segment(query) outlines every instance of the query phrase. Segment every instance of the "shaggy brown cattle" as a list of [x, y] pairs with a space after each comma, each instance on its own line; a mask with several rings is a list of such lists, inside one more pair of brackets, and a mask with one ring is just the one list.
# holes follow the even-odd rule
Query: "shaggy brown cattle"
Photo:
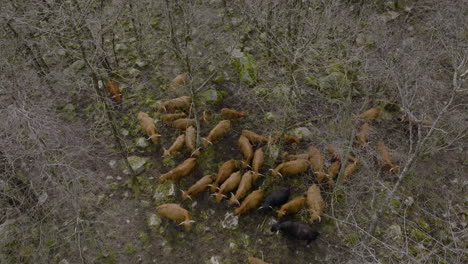
[[368, 122], [376, 120], [381, 114], [383, 110], [379, 107], [374, 107], [367, 110], [359, 115], [359, 119], [364, 120], [362, 121]]
[[384, 141], [379, 141], [377, 145], [377, 151], [379, 155], [382, 162], [383, 162], [382, 169], [386, 171], [389, 171], [395, 174], [397, 174], [399, 170], [399, 167], [391, 162], [391, 159], [390, 154], [388, 149], [383, 142]]
[[327, 171], [328, 177], [328, 185], [331, 186], [334, 184], [334, 181], [340, 170], [341, 166], [341, 162], [340, 160], [336, 160], [332, 162]]
[[227, 161], [219, 168], [215, 182], [212, 185], [210, 189], [210, 190], [212, 193], [216, 191], [216, 188], [226, 180], [234, 171], [236, 167], [235, 165], [235, 161], [231, 159]]
[[186, 130], [187, 128], [192, 126], [195, 127], [196, 125], [196, 121], [195, 119], [191, 119], [184, 118], [180, 119], [174, 120], [172, 124], [173, 128], [182, 130]]
[[254, 173], [254, 182], [256, 181], [261, 174], [259, 172], [264, 162], [264, 152], [262, 148], [258, 148], [254, 153], [252, 161], [252, 169]]
[[307, 160], [300, 159], [298, 160], [288, 161], [280, 164], [274, 169], [272, 171], [272, 176], [277, 176], [278, 174], [281, 176], [286, 176], [299, 174], [305, 172], [308, 168], [310, 164], [311, 163]]
[[343, 181], [346, 182], [350, 179], [349, 178], [357, 169], [359, 167], [360, 161], [356, 158], [349, 156], [348, 161], [348, 163], [345, 169], [343, 176]]
[[163, 122], [167, 124], [171, 124], [174, 120], [186, 117], [187, 116], [185, 112], [184, 114], [183, 112], [181, 113], [167, 114], [163, 114], [159, 117]]
[[327, 176], [324, 171], [324, 159], [322, 155], [318, 149], [312, 146], [308, 146], [307, 152], [309, 155], [309, 161], [314, 172], [317, 178], [317, 180], [320, 184], [325, 178], [326, 180]]
[[185, 144], [187, 147], [191, 152], [191, 156], [199, 157], [200, 153], [199, 149], [196, 148], [196, 129], [192, 126], [191, 126], [187, 128], [185, 132]]
[[171, 81], [171, 82], [169, 85], [169, 91], [172, 92], [176, 92], [179, 87], [187, 84], [190, 82], [190, 78], [188, 74], [187, 73], [183, 73], [178, 75]]
[[284, 157], [285, 155], [286, 159], [291, 161], [292, 160], [304, 159], [305, 160], [309, 159], [309, 154], [307, 153], [298, 154], [294, 155], [293, 154], [289, 154], [286, 152], [285, 154], [284, 152]]
[[186, 176], [190, 174], [194, 169], [196, 165], [196, 158], [191, 158], [187, 159], [182, 163], [168, 172], [160, 175], [159, 180], [160, 183], [164, 183], [166, 180], [179, 181], [181, 178]]
[[185, 142], [185, 135], [179, 135], [174, 142], [168, 149], [164, 148], [163, 149], [164, 152], [163, 157], [167, 156], [171, 156], [175, 154], [180, 151], [183, 147]]
[[184, 225], [188, 232], [191, 228], [191, 224], [195, 221], [191, 220], [191, 219], [189, 211], [181, 207], [177, 204], [175, 204], [169, 203], [171, 204], [164, 204], [157, 207], [156, 210], [159, 216], [176, 221], [177, 221]]
[[231, 197], [228, 203], [231, 204], [236, 204], [234, 203], [240, 204], [239, 200], [240, 201], [243, 197], [244, 198], [247, 193], [251, 188], [253, 184], [254, 178], [253, 172], [251, 171], [247, 171], [242, 177], [235, 194]]
[[149, 115], [145, 113], [140, 111], [137, 116], [137, 118], [139, 121], [140, 126], [145, 133], [147, 134], [154, 144], [158, 144], [158, 137], [160, 136], [157, 132], [156, 127], [154, 121]]
[[203, 138], [204, 142], [203, 143], [205, 147], [222, 137], [226, 135], [230, 130], [231, 126], [231, 124], [229, 120], [222, 120], [211, 130], [206, 138]]
[[120, 103], [122, 102], [121, 92], [119, 88], [119, 86], [115, 81], [111, 80], [107, 80], [105, 84], [112, 98], [115, 102]]
[[194, 184], [186, 191], [184, 192], [183, 190], [182, 194], [182, 198], [185, 202], [186, 199], [191, 199], [191, 196], [195, 196], [203, 192], [208, 189], [209, 185], [213, 182], [214, 176], [215, 175], [206, 175], [199, 180]]
[[238, 143], [240, 147], [241, 152], [244, 158], [244, 161], [242, 161], [242, 168], [244, 168], [244, 169], [250, 166], [250, 163], [253, 157], [254, 151], [253, 153], [253, 148], [249, 141], [247, 137], [241, 135], [239, 138]]
[[362, 124], [359, 130], [356, 135], [356, 139], [358, 144], [360, 147], [364, 147], [366, 146], [369, 135], [369, 124], [366, 122]]
[[334, 146], [330, 145], [326, 148], [326, 152], [331, 156], [331, 161], [341, 160], [341, 155], [340, 151]]
[[247, 113], [245, 112], [239, 112], [233, 109], [226, 108], [222, 108], [221, 111], [221, 115], [223, 118], [230, 119], [238, 119], [247, 116]]
[[264, 261], [258, 258], [252, 257], [248, 257], [248, 263], [251, 264], [271, 264], [269, 263]]
[[312, 222], [316, 220], [321, 221], [321, 217], [320, 216], [323, 212], [323, 205], [324, 203], [319, 186], [315, 184], [311, 185], [313, 186], [310, 186], [307, 192], [306, 202], [309, 208], [310, 214], [310, 221]]
[[234, 209], [233, 214], [233, 215], [237, 216], [238, 215], [244, 214], [260, 206], [261, 203], [263, 198], [264, 192], [263, 190], [256, 190], [251, 193], [246, 197], [238, 208]]
[[171, 112], [177, 110], [177, 109], [182, 110], [189, 110], [191, 105], [192, 99], [191, 97], [187, 96], [184, 96], [180, 97], [169, 100], [162, 102], [158, 105], [158, 111], [167, 111]]
[[247, 138], [251, 143], [252, 144], [257, 145], [262, 144], [266, 144], [270, 141], [269, 139], [254, 132], [249, 130], [242, 130], [241, 135]]
[[232, 173], [221, 186], [216, 194], [214, 194], [217, 202], [220, 202], [226, 195], [228, 193], [235, 190], [238, 186], [241, 180], [241, 173], [239, 170], [238, 172]]
[[285, 134], [284, 137], [284, 142], [287, 144], [291, 144], [295, 143], [298, 144], [300, 143], [300, 139], [298, 137], [293, 135]]
[[284, 216], [288, 214], [294, 214], [300, 211], [303, 207], [305, 203], [306, 198], [303, 196], [298, 197], [294, 198], [286, 203], [287, 204], [282, 205], [280, 209], [278, 210], [277, 211], [277, 217], [280, 219]]

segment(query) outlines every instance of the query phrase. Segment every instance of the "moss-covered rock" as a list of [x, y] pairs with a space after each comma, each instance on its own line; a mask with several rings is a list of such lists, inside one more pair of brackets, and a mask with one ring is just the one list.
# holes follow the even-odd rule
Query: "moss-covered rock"
[[257, 79], [256, 62], [252, 55], [245, 52], [243, 52], [238, 49], [234, 49], [231, 53], [231, 64], [234, 69], [238, 74], [240, 80], [246, 84], [252, 86], [256, 84], [258, 80]]
[[232, 214], [232, 212], [227, 212], [225, 215], [224, 219], [221, 223], [221, 226], [226, 229], [234, 230], [238, 228], [239, 221], [239, 217]]
[[403, 242], [404, 240], [403, 234], [402, 231], [401, 226], [397, 224], [393, 224], [387, 229], [386, 236], [389, 238], [399, 242]]
[[305, 127], [298, 127], [288, 132], [288, 133], [297, 137], [302, 141], [312, 141], [315, 135], [314, 134], [309, 128]]
[[196, 99], [195, 99], [198, 105], [203, 106], [218, 105], [222, 103], [225, 96], [226, 96], [226, 92], [218, 91], [214, 89], [210, 89], [196, 95]]
[[429, 235], [428, 235], [423, 231], [417, 228], [416, 228], [411, 231], [411, 237], [417, 241], [420, 242], [429, 241], [431, 239]]
[[150, 215], [147, 221], [147, 225], [149, 229], [150, 229], [154, 232], [159, 232], [161, 231], [161, 227], [162, 219], [156, 214], [154, 213]]
[[176, 188], [174, 184], [169, 181], [166, 181], [166, 182], [162, 184], [158, 184], [155, 189], [155, 191], [153, 195], [153, 199], [156, 205], [158, 205], [166, 203], [175, 202]]
[[[149, 158], [144, 157], [132, 156], [128, 156], [127, 159], [133, 171], [137, 174], [138, 174], [144, 171], [145, 169], [145, 165], [149, 160]], [[127, 168], [124, 171], [124, 174], [130, 174]]]
[[280, 147], [277, 145], [269, 145], [266, 147], [265, 156], [265, 160], [264, 162], [267, 167], [273, 167], [275, 164], [277, 159], [278, 159], [280, 152]]
[[66, 69], [65, 68], [65, 73], [72, 74], [74, 74], [78, 72], [85, 67], [85, 61], [83, 60], [78, 60], [74, 62]]
[[147, 139], [143, 137], [138, 137], [135, 141], [135, 145], [140, 148], [145, 148], [149, 146], [149, 143]]
[[276, 119], [276, 117], [274, 113], [270, 112], [266, 112], [264, 115], [264, 119], [269, 122], [274, 122]]

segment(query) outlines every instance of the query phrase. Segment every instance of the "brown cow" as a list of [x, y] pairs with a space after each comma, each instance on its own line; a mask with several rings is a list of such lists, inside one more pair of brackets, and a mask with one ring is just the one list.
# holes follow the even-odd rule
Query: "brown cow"
[[264, 192], [263, 190], [256, 190], [251, 193], [246, 197], [238, 208], [234, 209], [233, 214], [233, 215], [237, 216], [238, 215], [244, 214], [260, 206], [263, 198]]
[[179, 205], [170, 203], [171, 204], [164, 204], [157, 207], [156, 210], [158, 214], [159, 215], [164, 218], [167, 218], [176, 221], [180, 222], [182, 223], [179, 223], [184, 225], [188, 232], [191, 228], [191, 224], [195, 221], [191, 220], [191, 219], [189, 211], [183, 208]]
[[230, 119], [238, 119], [247, 116], [247, 113], [245, 112], [239, 112], [233, 109], [226, 108], [222, 108], [221, 111], [221, 115], [223, 118]]
[[118, 83], [112, 80], [107, 80], [105, 84], [112, 98], [115, 102], [120, 103], [122, 102], [121, 91], [120, 91]]
[[147, 134], [154, 144], [158, 144], [158, 137], [160, 136], [157, 132], [156, 127], [154, 121], [149, 115], [145, 113], [140, 111], [137, 116], [137, 118], [139, 121], [140, 126], [143, 130]]
[[196, 158], [191, 158], [187, 159], [182, 163], [168, 172], [160, 175], [159, 179], [159, 183], [163, 183], [167, 180], [179, 181], [181, 178], [186, 176], [190, 174], [194, 169], [196, 165]]
[[320, 216], [323, 212], [323, 205], [324, 203], [319, 186], [315, 184], [311, 185], [313, 186], [310, 186], [307, 192], [306, 202], [309, 208], [310, 214], [311, 212], [310, 218], [311, 222], [312, 222], [316, 220], [322, 221]]
[[226, 135], [230, 130], [231, 126], [231, 124], [229, 120], [222, 120], [211, 130], [206, 138], [203, 138], [204, 142], [203, 143], [205, 147], [222, 137]]

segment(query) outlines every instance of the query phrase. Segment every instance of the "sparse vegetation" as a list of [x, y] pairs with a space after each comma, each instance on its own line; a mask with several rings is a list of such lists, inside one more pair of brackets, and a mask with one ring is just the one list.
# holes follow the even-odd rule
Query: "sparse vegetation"
[[[401, 0], [261, 1], [257, 0], [137, 1], [109, 0], [63, 1], [18, 0], [0, 2], [0, 56], [0, 241], [0, 263], [175, 263], [245, 263], [248, 256], [262, 256], [270, 263], [338, 263], [353, 262], [376, 263], [467, 263], [466, 221], [468, 106], [468, 6], [465, 1]], [[321, 184], [324, 207], [321, 222], [312, 224], [322, 235], [309, 245], [276, 236], [269, 231], [275, 220], [273, 215], [253, 212], [234, 219], [230, 206], [216, 203], [207, 193], [182, 203], [180, 190], [186, 190], [202, 176], [214, 173], [228, 159], [243, 160], [237, 141], [243, 128], [267, 136], [288, 133], [301, 138], [301, 143], [288, 145], [282, 139], [264, 147], [265, 163], [255, 187], [269, 191], [284, 183], [291, 185], [291, 197], [301, 196], [317, 179], [311, 170], [294, 177], [272, 177], [269, 171], [282, 162], [284, 151], [300, 155], [311, 145], [322, 151], [328, 168], [330, 156], [324, 150], [330, 145], [336, 146], [342, 157], [354, 156], [359, 160], [359, 167], [348, 177], [342, 165], [332, 188]], [[182, 96], [194, 97], [187, 118], [196, 119], [196, 147], [203, 147], [203, 138], [221, 120], [220, 109], [226, 107], [247, 112], [248, 116], [232, 121], [230, 132], [214, 144], [202, 149], [195, 172], [175, 183], [158, 184], [158, 177], [193, 154], [184, 149], [177, 155], [162, 158], [163, 146], [168, 148], [180, 133], [163, 123], [157, 110], [163, 101]], [[191, 231], [159, 217], [155, 208], [164, 203], [180, 203], [191, 212], [194, 223]], [[354, 142], [362, 121], [352, 117], [372, 107], [381, 107], [383, 111], [378, 119], [369, 124], [369, 133], [361, 148]], [[154, 144], [140, 127], [136, 116], [140, 110], [156, 121], [159, 144]], [[384, 141], [399, 172], [382, 171], [377, 144]], [[111, 79], [120, 87], [122, 103], [115, 103], [104, 84]], [[310, 215], [303, 211], [285, 218], [308, 223]], [[183, 73], [184, 80], [171, 85], [171, 80]], [[204, 122], [205, 113], [211, 120]]]

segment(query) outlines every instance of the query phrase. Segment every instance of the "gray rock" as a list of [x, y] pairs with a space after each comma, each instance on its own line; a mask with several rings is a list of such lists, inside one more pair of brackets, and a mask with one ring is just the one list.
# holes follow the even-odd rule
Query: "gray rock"
[[161, 224], [162, 222], [161, 217], [160, 219], [159, 215], [152, 213], [154, 214], [151, 214], [148, 220], [148, 226], [153, 230], [157, 230]]
[[397, 12], [393, 11], [390, 11], [386, 12], [380, 15], [380, 18], [386, 23], [387, 23], [399, 17], [401, 15]]
[[68, 67], [65, 71], [67, 73], [71, 74], [76, 73], [85, 67], [85, 61], [83, 60], [77, 60]]
[[197, 95], [197, 100], [198, 104], [206, 106], [208, 105], [212, 105], [221, 104], [224, 98], [224, 94], [223, 93], [213, 89], [209, 89], [211, 90], [207, 90]]
[[221, 264], [220, 259], [220, 257], [218, 256], [212, 256], [209, 261], [205, 262], [208, 264]]
[[221, 225], [224, 229], [228, 229], [233, 230], [237, 229], [239, 223], [238, 216], [234, 216], [232, 212], [229, 212], [225, 214], [225, 218], [224, 219], [221, 223]]
[[386, 236], [391, 239], [395, 240], [396, 241], [403, 241], [402, 231], [400, 226], [396, 224], [392, 224], [387, 230]]
[[276, 120], [276, 116], [271, 112], [268, 112], [264, 114], [264, 119], [269, 122], [274, 122]]
[[147, 62], [144, 61], [140, 59], [136, 59], [138, 60], [134, 63], [139, 67], [142, 68], [146, 66], [147, 66]]
[[[144, 171], [145, 167], [144, 168], [145, 164], [149, 161], [149, 158], [134, 156], [128, 156], [127, 159], [130, 165], [134, 172], [138, 174]], [[123, 172], [123, 173], [128, 175], [130, 173], [127, 168]]]
[[136, 146], [141, 148], [145, 148], [149, 146], [149, 143], [147, 139], [143, 137], [140, 137], [136, 139]]
[[136, 76], [140, 75], [140, 70], [139, 70], [135, 68], [130, 68], [128, 71], [128, 73], [132, 76]]
[[268, 166], [273, 167], [273, 166], [278, 158], [280, 153], [280, 147], [277, 145], [269, 145], [266, 147], [265, 156], [265, 164]]
[[174, 184], [168, 181], [163, 184], [158, 184], [156, 188], [154, 193], [153, 198], [156, 204], [159, 204], [171, 202], [175, 199], [175, 191], [176, 189]]
[[115, 50], [119, 52], [126, 51], [128, 50], [128, 47], [124, 44], [120, 43], [115, 45]]
[[312, 141], [314, 136], [314, 133], [306, 127], [299, 127], [290, 131], [289, 133], [297, 137], [303, 141]]

